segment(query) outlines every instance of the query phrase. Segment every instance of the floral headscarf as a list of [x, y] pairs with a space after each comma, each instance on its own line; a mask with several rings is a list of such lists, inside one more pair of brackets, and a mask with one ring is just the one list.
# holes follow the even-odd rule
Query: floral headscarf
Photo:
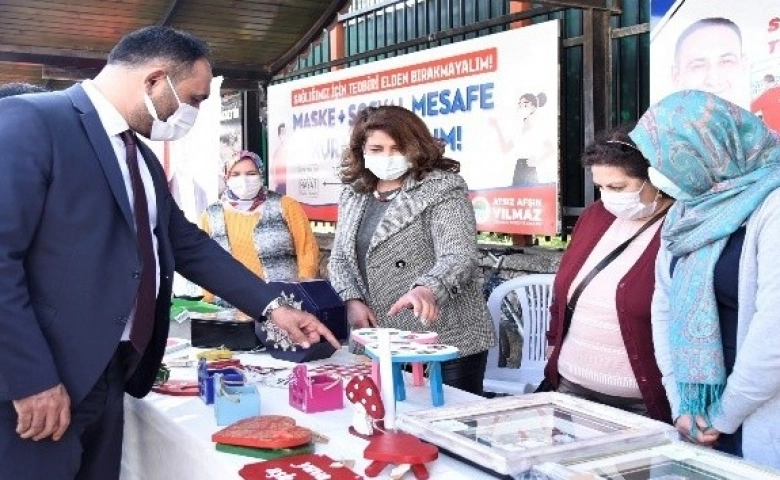
[[[258, 193], [253, 199], [241, 199], [228, 188], [224, 190], [221, 199], [223, 203], [243, 212], [253, 212], [267, 199], [267, 187], [263, 186]], [[225, 164], [224, 175], [227, 180], [231, 171], [236, 164], [243, 160], [248, 159], [252, 160], [258, 169], [260, 178], [263, 178], [265, 174], [265, 167], [263, 162], [259, 155], [253, 152], [244, 150], [237, 155]]]
[[780, 186], [780, 138], [766, 126], [762, 120], [749, 112], [714, 95], [698, 91], [685, 91], [668, 96], [646, 112], [630, 135], [650, 164], [693, 198], [677, 201], [668, 213], [661, 235], [668, 243], [668, 249], [678, 260], [673, 273], [670, 295], [670, 337], [672, 361], [681, 399], [680, 414], [706, 415], [708, 408], [719, 409], [726, 378], [717, 305], [714, 292], [714, 268], [730, 235], [743, 225], [769, 194]]

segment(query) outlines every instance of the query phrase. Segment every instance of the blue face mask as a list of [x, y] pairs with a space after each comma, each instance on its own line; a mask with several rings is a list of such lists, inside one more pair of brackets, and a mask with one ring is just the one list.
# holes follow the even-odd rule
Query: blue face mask
[[694, 197], [691, 195], [685, 192], [673, 182], [653, 167], [648, 167], [648, 175], [650, 182], [654, 186], [676, 200], [688, 200]]

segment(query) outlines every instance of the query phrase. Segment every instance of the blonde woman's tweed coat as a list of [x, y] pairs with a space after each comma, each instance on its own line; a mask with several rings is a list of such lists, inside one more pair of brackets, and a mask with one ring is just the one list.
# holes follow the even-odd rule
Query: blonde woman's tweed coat
[[376, 229], [366, 255], [367, 286], [360, 275], [356, 255], [356, 236], [370, 194], [358, 194], [348, 185], [340, 197], [338, 221], [329, 266], [330, 281], [344, 300], [361, 299], [371, 308], [381, 326], [417, 331], [426, 328], [408, 309], [393, 317], [386, 316], [390, 307], [415, 285], [427, 286], [434, 294], [440, 308], [440, 317], [429, 327], [439, 334], [440, 342], [458, 347], [462, 356], [483, 352], [495, 344], [495, 337], [481, 292], [481, 280], [477, 266], [476, 224], [465, 181], [457, 174], [433, 171], [420, 181], [407, 177], [400, 193], [392, 202]]

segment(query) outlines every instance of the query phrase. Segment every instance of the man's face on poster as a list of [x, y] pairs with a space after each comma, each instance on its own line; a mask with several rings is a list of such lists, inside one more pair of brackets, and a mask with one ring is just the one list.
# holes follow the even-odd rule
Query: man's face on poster
[[744, 62], [741, 41], [737, 33], [732, 29], [726, 26], [715, 25], [700, 28], [692, 33], [680, 44], [672, 71], [673, 80], [677, 89], [696, 89], [719, 95], [723, 98], [737, 104], [741, 103], [744, 95]]

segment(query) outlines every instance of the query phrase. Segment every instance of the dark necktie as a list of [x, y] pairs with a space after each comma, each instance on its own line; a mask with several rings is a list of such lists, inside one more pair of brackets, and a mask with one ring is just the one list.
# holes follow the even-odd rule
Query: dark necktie
[[126, 148], [126, 159], [132, 184], [133, 198], [133, 206], [137, 238], [142, 266], [135, 306], [135, 312], [130, 333], [130, 340], [135, 349], [140, 353], [144, 352], [151, 338], [154, 322], [156, 298], [156, 262], [154, 254], [147, 199], [141, 175], [138, 161], [135, 134], [128, 129], [120, 134]]

